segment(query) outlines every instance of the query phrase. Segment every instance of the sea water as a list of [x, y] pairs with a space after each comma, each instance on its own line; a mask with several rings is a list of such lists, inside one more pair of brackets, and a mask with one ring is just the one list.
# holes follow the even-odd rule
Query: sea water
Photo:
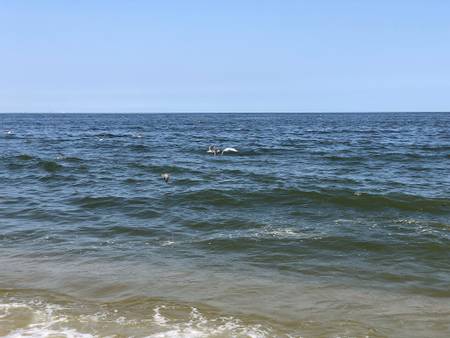
[[[0, 121], [0, 336], [68, 337], [450, 337], [450, 114], [426, 113], [360, 114], [1, 114]], [[238, 152], [215, 156], [207, 153], [209, 145], [237, 148]], [[164, 173], [171, 175], [168, 184], [160, 176]]]

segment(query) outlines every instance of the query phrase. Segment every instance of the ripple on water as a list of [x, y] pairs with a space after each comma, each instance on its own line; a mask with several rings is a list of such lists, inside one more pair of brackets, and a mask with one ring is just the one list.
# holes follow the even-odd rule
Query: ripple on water
[[40, 160], [38, 164], [38, 167], [50, 173], [53, 173], [59, 171], [63, 169], [63, 166], [54, 161], [46, 160]]

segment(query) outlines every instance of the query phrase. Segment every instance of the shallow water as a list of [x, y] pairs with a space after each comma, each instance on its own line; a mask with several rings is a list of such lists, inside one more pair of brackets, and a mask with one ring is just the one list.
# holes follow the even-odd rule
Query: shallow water
[[[0, 124], [0, 336], [139, 337], [449, 337], [450, 316], [450, 114], [33, 114], [2, 114]], [[205, 153], [210, 144], [239, 149], [239, 153], [213, 157]], [[159, 175], [169, 172], [172, 178], [167, 185]]]

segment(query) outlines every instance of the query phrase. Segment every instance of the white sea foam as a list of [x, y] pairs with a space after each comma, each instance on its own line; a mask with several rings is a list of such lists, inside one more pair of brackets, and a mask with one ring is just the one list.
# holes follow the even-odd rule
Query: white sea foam
[[33, 301], [29, 304], [19, 303], [0, 303], [0, 318], [3, 320], [13, 320], [13, 311], [16, 310], [21, 312], [22, 314], [27, 312], [30, 313], [31, 323], [24, 327], [14, 329], [3, 337], [8, 338], [31, 337], [36, 338], [53, 337], [82, 338], [95, 337], [93, 335], [79, 332], [72, 328], [63, 326], [67, 321], [67, 316], [55, 314], [56, 312], [64, 308], [54, 304], [47, 304], [37, 301]]
[[286, 240], [299, 239], [303, 239], [319, 237], [321, 235], [317, 233], [307, 232], [303, 231], [300, 229], [289, 227], [276, 227], [269, 226], [259, 229], [244, 230], [244, 231], [239, 230], [232, 234], [226, 235], [230, 238], [242, 238], [265, 239], [277, 239], [281, 240], [288, 239]]
[[162, 315], [161, 316], [160, 309], [165, 308], [165, 306], [157, 306], [156, 308], [155, 306], [154, 312], [153, 319], [156, 324], [162, 326], [166, 325], [167, 321], [168, 322], [167, 318]]
[[283, 240], [287, 240], [316, 239], [320, 238], [323, 234], [316, 231], [315, 232], [305, 231], [304, 230], [291, 227], [279, 227], [268, 226], [258, 229], [249, 229], [243, 230], [241, 229], [230, 232], [225, 233], [213, 234], [209, 236], [193, 240], [194, 242], [198, 241], [202, 242], [206, 240], [210, 246], [212, 240], [222, 239], [235, 240], [241, 239], [260, 240], [268, 239]]
[[6, 318], [11, 315], [11, 310], [18, 310], [18, 309], [22, 310], [26, 310], [31, 309], [30, 307], [24, 304], [18, 303], [8, 303], [6, 304], [0, 304], [0, 319], [5, 318]]
[[73, 329], [60, 329], [56, 330], [50, 329], [46, 327], [29, 327], [31, 328], [17, 330], [5, 336], [5, 338], [19, 338], [28, 337], [37, 338], [54, 337], [77, 338], [85, 338], [98, 337], [93, 335], [80, 333]]
[[[170, 316], [172, 306], [160, 305], [154, 307], [152, 319], [148, 318], [133, 319], [127, 317], [120, 311], [109, 310], [105, 312], [101, 311], [90, 314], [71, 314], [70, 308], [66, 308], [59, 305], [35, 301], [24, 303], [8, 303], [0, 304], [0, 322], [13, 320], [14, 311], [26, 312], [30, 314], [30, 321], [19, 328], [15, 328], [2, 337], [9, 338], [29, 337], [36, 338], [54, 337], [77, 338], [105, 337], [116, 329], [119, 336], [122, 329], [130, 333], [129, 328], [136, 328], [136, 336], [143, 336], [154, 338], [176, 337], [180, 338], [203, 337], [241, 337], [260, 338], [273, 336], [270, 329], [264, 328], [260, 325], [245, 325], [240, 319], [223, 316], [208, 318], [197, 308], [191, 307], [186, 319], [182, 319]], [[109, 327], [110, 333], [103, 334], [97, 330], [90, 332], [81, 332], [79, 328], [74, 327], [84, 323], [84, 327]]]
[[244, 337], [257, 338], [270, 337], [270, 330], [266, 329], [263, 329], [261, 325], [257, 325], [249, 326], [243, 325], [241, 321], [232, 317], [223, 317], [208, 319], [196, 308], [192, 306], [188, 321], [183, 323], [175, 323], [171, 325], [167, 325], [168, 320], [160, 314], [159, 310], [163, 307], [156, 307], [154, 318], [156, 323], [167, 329], [153, 334], [146, 337], [153, 338], [170, 338], [174, 337], [181, 338], [220, 336], [229, 337]]
[[263, 236], [268, 237], [273, 237], [279, 239], [296, 239], [307, 238], [311, 237], [311, 234], [304, 233], [296, 229], [290, 228], [281, 228], [277, 229], [267, 229], [259, 233]]

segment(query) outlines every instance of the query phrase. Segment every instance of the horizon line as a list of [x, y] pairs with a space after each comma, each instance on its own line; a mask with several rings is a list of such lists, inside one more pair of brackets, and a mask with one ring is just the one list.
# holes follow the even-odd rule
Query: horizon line
[[426, 113], [450, 113], [450, 110], [442, 111], [411, 111], [403, 110], [401, 111], [260, 111], [262, 112], [254, 111], [67, 111], [69, 112], [63, 111], [2, 111], [0, 114], [386, 114], [411, 113], [415, 114]]

